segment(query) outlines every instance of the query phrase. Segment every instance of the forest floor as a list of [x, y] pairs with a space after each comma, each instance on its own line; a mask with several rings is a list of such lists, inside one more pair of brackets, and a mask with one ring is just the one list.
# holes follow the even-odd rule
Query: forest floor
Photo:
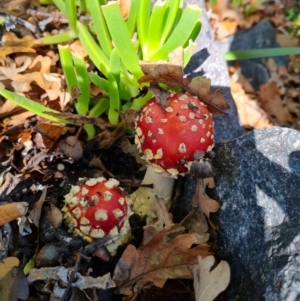
[[[102, 276], [113, 271], [125, 247], [118, 250], [117, 256], [111, 257], [98, 245], [89, 245], [80, 238], [73, 240], [72, 247], [64, 239], [71, 236], [67, 232], [60, 209], [63, 205], [63, 197], [68, 191], [70, 184], [75, 185], [79, 178], [104, 176], [117, 178], [128, 194], [132, 193], [140, 183], [146, 167], [133, 145], [133, 138], [120, 127], [103, 127], [93, 141], [87, 141], [80, 128], [50, 122], [0, 97], [0, 205], [11, 204], [10, 208], [5, 211], [0, 207], [0, 259], [4, 260], [0, 269], [0, 295], [4, 294], [8, 301], [23, 299], [30, 301], [66, 300], [79, 301], [121, 300], [122, 295], [113, 294], [113, 289], [106, 290], [113, 281]], [[78, 91], [67, 92], [57, 47], [49, 46], [32, 49], [32, 42], [40, 37], [55, 34], [67, 26], [67, 19], [53, 6], [40, 6], [39, 1], [15, 0], [0, 2], [1, 33], [3, 44], [0, 50], [0, 88], [18, 92], [33, 100], [41, 101], [48, 107], [68, 114], [73, 113]], [[288, 66], [277, 66], [271, 58], [264, 61], [271, 79], [254, 91], [249, 79], [243, 76], [238, 62], [228, 68], [232, 94], [236, 104], [241, 122], [246, 131], [270, 127], [276, 125], [296, 129], [300, 129], [300, 55], [288, 56]], [[208, 14], [217, 40], [223, 40], [240, 30], [250, 28], [263, 19], [269, 20], [275, 29], [278, 43], [284, 47], [298, 47], [300, 32], [296, 27], [297, 22], [287, 21], [288, 8], [296, 10], [296, 2], [275, 1], [267, 2], [248, 12], [253, 2], [249, 0], [238, 6], [229, 5], [229, 1], [219, 1], [213, 7], [207, 3]], [[202, 289], [190, 280], [168, 280], [162, 290], [149, 284], [154, 278], [148, 266], [150, 276], [139, 294], [134, 294], [125, 300], [195, 300], [194, 289]], [[71, 287], [75, 273], [67, 279], [56, 275], [61, 265], [67, 268], [74, 267], [88, 283], [84, 286]], [[134, 222], [135, 236], [132, 242], [136, 248], [140, 247], [145, 220], [137, 218]], [[158, 230], [164, 228], [168, 211], [162, 205], [160, 212], [164, 226], [158, 226], [156, 238], [162, 239], [147, 245], [151, 251], [166, 238]], [[208, 233], [214, 238], [215, 232], [207, 218], [198, 223], [204, 237]], [[73, 52], [86, 57], [85, 50], [77, 40], [69, 44]], [[26, 275], [34, 267], [52, 267], [31, 275], [28, 295], [28, 281], [20, 270], [24, 270]], [[142, 264], [146, 264], [149, 253], [143, 249], [140, 254]], [[101, 91], [92, 84], [91, 91], [96, 97]], [[98, 284], [90, 283], [89, 275], [98, 277]], [[73, 137], [77, 142], [70, 146], [67, 142], [67, 137]], [[212, 277], [227, 278], [216, 268], [217, 272]], [[167, 255], [173, 252], [171, 242], [166, 248]], [[60, 298], [54, 296], [54, 292], [61, 289], [62, 293]], [[201, 241], [208, 242], [213, 250], [213, 239]], [[12, 273], [14, 265], [19, 265], [18, 272]], [[207, 199], [205, 192], [197, 192]], [[21, 204], [24, 208], [16, 207], [16, 203]], [[173, 227], [173, 220], [167, 218]], [[180, 192], [180, 183], [176, 185]], [[174, 221], [179, 225], [183, 221]]]

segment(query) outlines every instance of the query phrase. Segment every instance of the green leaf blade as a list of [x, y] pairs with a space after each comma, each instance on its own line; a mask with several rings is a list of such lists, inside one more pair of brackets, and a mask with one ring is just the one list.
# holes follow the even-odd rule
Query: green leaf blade
[[124, 20], [121, 14], [118, 4], [116, 2], [112, 2], [102, 7], [103, 13], [106, 21], [114, 43], [116, 49], [123, 63], [126, 67], [136, 78], [140, 78], [143, 74], [140, 67], [139, 62], [139, 58], [136, 53], [130, 37]]
[[88, 54], [90, 58], [98, 69], [107, 77], [107, 75], [109, 72], [109, 60], [99, 46], [95, 41], [87, 29], [81, 22], [77, 21], [77, 25], [79, 38], [83, 46]]
[[152, 11], [149, 23], [147, 47], [147, 56], [142, 59], [147, 60], [148, 60], [148, 56], [151, 57], [151, 55], [157, 52], [158, 50], [162, 45], [162, 36], [164, 29], [163, 25], [164, 17], [166, 13], [167, 9], [167, 2], [162, 0], [158, 0], [154, 5]]
[[251, 59], [259, 58], [272, 57], [280, 56], [295, 55], [300, 54], [300, 47], [280, 47], [278, 48], [267, 48], [263, 49], [247, 50], [232, 51], [224, 53], [223, 54], [223, 58], [228, 61], [238, 60]]
[[95, 29], [98, 41], [105, 55], [109, 58], [113, 47], [111, 42], [111, 38], [104, 18], [102, 10], [98, 0], [88, 0], [88, 2], [90, 9], [90, 14], [91, 14]]
[[65, 78], [67, 85], [68, 91], [70, 94], [72, 88], [77, 86], [77, 80], [75, 71], [71, 54], [70, 49], [68, 45], [64, 46], [60, 45], [58, 47], [60, 58], [61, 63], [65, 77]]
[[183, 2], [182, 0], [167, 0], [167, 13], [166, 13], [163, 27], [164, 29], [161, 38], [163, 43], [166, 41], [169, 35], [172, 30], [176, 20], [182, 8]]
[[112, 74], [110, 73], [108, 74], [109, 90], [110, 103], [108, 115], [109, 120], [112, 125], [117, 125], [119, 121], [119, 115], [117, 111], [120, 110], [120, 101], [118, 85], [116, 80]]
[[148, 27], [150, 19], [151, 0], [145, 0], [141, 1], [141, 0], [139, 2], [137, 17], [137, 29], [138, 37], [143, 55], [143, 57], [147, 57], [147, 51], [148, 31]]
[[77, 38], [78, 37], [77, 32], [76, 32], [72, 29], [65, 32], [50, 36], [43, 37], [38, 39], [34, 41], [34, 45], [36, 46], [51, 45], [65, 43]]
[[153, 55], [150, 59], [153, 60], [157, 60], [161, 59], [168, 60], [168, 54], [175, 49], [180, 46], [184, 46], [188, 41], [191, 34], [195, 28], [196, 25], [199, 21], [202, 10], [198, 6], [194, 5], [187, 5], [177, 25], [164, 45], [160, 49], [160, 50]]
[[108, 93], [109, 91], [109, 85], [107, 79], [105, 79], [94, 73], [89, 72], [88, 74], [89, 78], [93, 84], [94, 84], [102, 90], [103, 90]]
[[137, 17], [138, 8], [139, 2], [141, 0], [132, 0], [131, 4], [130, 11], [129, 15], [126, 21], [125, 21], [129, 35], [132, 38], [136, 29]]
[[90, 90], [88, 73], [87, 73], [85, 60], [82, 58], [77, 57], [73, 55], [74, 56], [72, 56], [75, 68], [77, 80], [78, 87], [80, 91], [80, 95], [78, 97], [77, 101], [75, 102], [75, 106], [76, 110], [80, 115], [85, 116], [89, 109], [90, 94]]
[[61, 113], [57, 111], [47, 107], [41, 104], [36, 102], [21, 95], [4, 89], [0, 89], [0, 95], [1, 95], [8, 100], [13, 102], [27, 110], [37, 115], [52, 121], [62, 123], [69, 123], [68, 121], [60, 118], [49, 115], [45, 112], [57, 113], [57, 114]]
[[77, 30], [77, 25], [76, 27], [77, 19], [77, 11], [76, 4], [75, 0], [65, 0], [65, 5], [66, 13], [68, 20], [69, 26], [75, 33]]

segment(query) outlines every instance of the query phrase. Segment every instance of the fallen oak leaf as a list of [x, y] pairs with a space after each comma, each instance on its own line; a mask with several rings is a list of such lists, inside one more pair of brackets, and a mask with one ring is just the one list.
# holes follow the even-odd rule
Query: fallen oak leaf
[[[208, 106], [209, 109], [212, 114], [218, 115], [221, 113], [226, 113], [226, 112], [230, 107], [221, 89], [219, 89], [212, 91], [210, 89], [210, 79], [205, 78], [201, 77], [196, 77], [191, 80], [191, 81], [186, 87], [184, 84], [183, 88], [188, 92], [193, 95], [195, 95]], [[207, 81], [209, 81], [209, 85], [208, 83]]]
[[197, 242], [194, 244], [201, 244], [206, 243], [209, 239], [210, 235], [208, 232], [209, 229], [207, 220], [204, 215], [204, 213], [194, 209], [195, 213], [190, 218], [185, 221], [183, 221], [183, 225], [184, 225], [187, 232], [192, 234], [197, 238]]
[[23, 52], [34, 53], [37, 52], [33, 49], [34, 41], [34, 37], [30, 35], [27, 35], [20, 39], [13, 33], [11, 32], [6, 32], [5, 37], [5, 41], [4, 45], [0, 48], [0, 58], [4, 58], [4, 59], [10, 54]]
[[209, 223], [214, 229], [218, 228], [211, 222], [209, 216], [211, 212], [216, 212], [220, 209], [220, 204], [216, 201], [212, 199], [207, 195], [205, 190], [207, 186], [211, 188], [215, 187], [214, 186], [214, 182], [213, 178], [208, 178], [204, 179], [198, 179], [197, 181], [196, 190], [193, 196], [192, 201], [191, 203], [192, 207], [196, 208], [198, 207], [200, 211], [204, 213], [208, 219]]
[[158, 198], [157, 201], [154, 206], [153, 210], [155, 214], [157, 217], [157, 221], [152, 224], [142, 227], [144, 228], [144, 232], [142, 245], [144, 245], [157, 233], [164, 229], [168, 230], [172, 228], [174, 225], [172, 218], [173, 217], [171, 213], [169, 211], [168, 206], [166, 202], [163, 198]]
[[[144, 61], [140, 62], [141, 69], [145, 75], [138, 80], [139, 83], [150, 83], [150, 86], [156, 85], [162, 83], [172, 87], [180, 87], [192, 95], [196, 96], [207, 105], [211, 113], [218, 115], [226, 112], [226, 110], [230, 108], [221, 89], [211, 91], [211, 84], [209, 79], [202, 77], [188, 78], [190, 77], [183, 77], [183, 48], [179, 47], [169, 54], [169, 61], [148, 62]], [[155, 91], [154, 90], [156, 99], [159, 92]], [[166, 97], [164, 94], [162, 98]]]
[[197, 240], [193, 235], [189, 234], [180, 235], [170, 241], [166, 242], [167, 231], [164, 229], [158, 233], [144, 246], [137, 249], [132, 245], [127, 246], [116, 266], [114, 273], [113, 280], [117, 285], [119, 289], [119, 293], [126, 295], [132, 295], [140, 291], [146, 283], [152, 282], [156, 287], [163, 287], [167, 279], [181, 278], [184, 279], [192, 279], [192, 273], [189, 266], [198, 262], [197, 255], [205, 257], [211, 254], [209, 245], [205, 244], [190, 248]]
[[[173, 51], [169, 55], [169, 61], [165, 61], [161, 60], [157, 62], [147, 61], [141, 61], [140, 64], [142, 70], [144, 74], [138, 81], [140, 83], [148, 82], [149, 83], [164, 83], [171, 87], [175, 86], [182, 85], [185, 79], [183, 79], [183, 70], [182, 66], [183, 62], [183, 47], [179, 47]], [[191, 80], [187, 79], [188, 83]]]
[[226, 289], [230, 281], [230, 268], [228, 262], [222, 260], [212, 271], [212, 268], [215, 262], [215, 258], [211, 255], [204, 258], [198, 255], [198, 264], [193, 267], [194, 283], [195, 297], [196, 301], [213, 301], [220, 293]]

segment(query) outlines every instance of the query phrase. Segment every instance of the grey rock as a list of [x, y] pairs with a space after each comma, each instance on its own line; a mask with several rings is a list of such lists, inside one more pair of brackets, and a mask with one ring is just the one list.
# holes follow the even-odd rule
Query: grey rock
[[214, 35], [206, 14], [205, 4], [203, 0], [187, 0], [186, 3], [191, 4], [196, 4], [202, 8], [203, 10], [201, 18], [202, 26], [200, 33], [196, 40], [197, 46], [195, 53], [188, 64], [185, 69], [185, 74], [191, 77], [198, 76], [204, 76], [211, 79], [212, 87], [213, 90], [221, 88], [229, 104], [230, 108], [226, 115], [214, 116], [215, 128], [215, 140], [218, 142], [235, 138], [243, 134], [244, 132], [240, 124], [236, 107], [230, 91], [230, 87], [227, 66], [214, 39]]
[[[262, 20], [255, 26], [249, 29], [239, 31], [235, 34], [230, 46], [230, 51], [241, 50], [260, 49], [264, 48], [268, 48], [281, 47], [276, 41], [276, 34], [275, 30], [269, 21], [265, 20]], [[259, 86], [265, 83], [269, 80], [270, 76], [268, 72], [263, 63], [266, 61], [266, 57], [265, 59], [260, 59], [242, 60], [239, 62], [243, 75], [250, 80], [250, 82], [254, 89], [258, 90]], [[278, 66], [287, 65], [288, 61], [284, 55], [279, 57], [273, 57], [273, 58]]]
[[216, 219], [219, 229], [217, 243], [219, 250], [217, 254], [218, 258], [227, 260], [230, 264], [232, 275], [230, 284], [224, 295], [224, 300], [259, 301], [279, 301], [286, 300], [293, 301], [300, 300], [300, 147], [300, 132], [285, 128], [273, 127], [265, 130], [255, 130], [240, 137], [227, 142], [217, 144], [214, 150], [217, 154], [212, 164], [215, 170], [216, 194], [222, 205]]

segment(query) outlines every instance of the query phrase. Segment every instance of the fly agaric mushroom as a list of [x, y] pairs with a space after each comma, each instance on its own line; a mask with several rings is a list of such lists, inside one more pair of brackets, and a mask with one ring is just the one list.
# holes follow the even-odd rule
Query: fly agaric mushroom
[[148, 101], [141, 111], [136, 121], [136, 128], [135, 143], [149, 165], [142, 184], [154, 184], [154, 189], [141, 187], [130, 196], [134, 202], [133, 207], [134, 211], [142, 215], [151, 215], [151, 209], [152, 205], [150, 200], [155, 201], [155, 197], [164, 198], [167, 203], [170, 201], [173, 189], [174, 180], [179, 175], [184, 175], [188, 173], [193, 163], [201, 161], [206, 153], [212, 150], [214, 143], [214, 125], [211, 114], [205, 104], [196, 97], [189, 94], [177, 93], [172, 93], [167, 99], [167, 105], [163, 106], [156, 101], [155, 97]]
[[126, 241], [130, 233], [130, 228], [128, 218], [131, 213], [129, 206], [130, 200], [122, 189], [118, 187], [119, 181], [112, 179], [107, 180], [102, 177], [85, 180], [80, 179], [80, 185], [72, 186], [70, 191], [65, 197], [65, 204], [62, 210], [64, 213], [64, 217], [70, 231], [77, 235], [81, 236], [89, 242], [99, 238], [103, 238], [108, 235], [112, 237], [105, 245], [109, 251], [113, 254], [117, 247]]

